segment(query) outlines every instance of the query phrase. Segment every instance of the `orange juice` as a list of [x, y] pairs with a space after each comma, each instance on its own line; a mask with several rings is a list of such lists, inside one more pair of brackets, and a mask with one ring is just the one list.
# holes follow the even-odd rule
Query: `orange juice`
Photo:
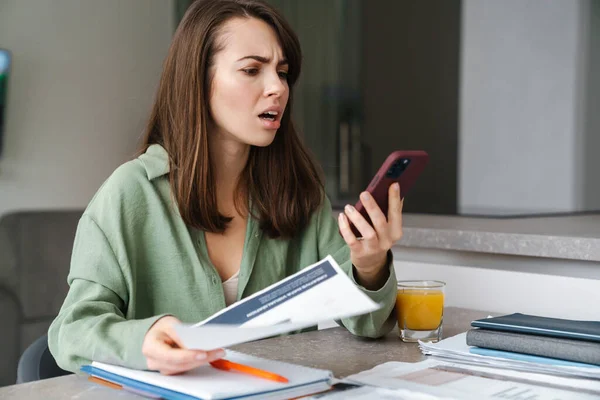
[[400, 329], [408, 329], [417, 331], [424, 330], [434, 330], [438, 328], [441, 322], [443, 313], [444, 297], [443, 291], [439, 290], [407, 289], [399, 289], [397, 294], [396, 305], [397, 318]]

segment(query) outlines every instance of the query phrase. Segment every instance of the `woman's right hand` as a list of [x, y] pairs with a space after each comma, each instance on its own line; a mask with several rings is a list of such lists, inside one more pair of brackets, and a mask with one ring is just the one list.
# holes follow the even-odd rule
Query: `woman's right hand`
[[147, 365], [150, 370], [158, 370], [161, 374], [170, 375], [179, 374], [224, 357], [225, 353], [222, 349], [214, 350], [209, 352], [198, 350], [185, 349], [177, 336], [173, 326], [181, 322], [173, 316], [165, 316], [156, 321], [145, 335], [142, 347], [142, 352], [147, 360]]

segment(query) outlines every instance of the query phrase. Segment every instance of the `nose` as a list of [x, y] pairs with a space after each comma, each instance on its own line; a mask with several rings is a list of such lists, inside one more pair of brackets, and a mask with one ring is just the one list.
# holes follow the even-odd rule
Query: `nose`
[[287, 89], [287, 85], [285, 80], [280, 77], [279, 73], [275, 71], [274, 73], [265, 74], [266, 78], [265, 79], [265, 96], [268, 97], [274, 96], [275, 97], [279, 97], [283, 95]]

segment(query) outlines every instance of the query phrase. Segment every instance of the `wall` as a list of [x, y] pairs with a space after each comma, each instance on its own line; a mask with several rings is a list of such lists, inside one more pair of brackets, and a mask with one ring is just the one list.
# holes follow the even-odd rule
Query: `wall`
[[600, 263], [593, 262], [484, 254], [450, 251], [402, 248], [394, 251], [395, 267], [398, 280], [441, 280], [447, 283], [445, 303], [448, 306], [460, 307], [504, 314], [517, 312], [550, 317], [586, 320], [598, 320], [598, 309], [596, 305], [600, 303], [600, 292], [597, 287], [600, 277]]
[[364, 139], [371, 147], [371, 176], [373, 176], [383, 161], [392, 150], [426, 150], [430, 155], [430, 163], [407, 198], [403, 209], [408, 212], [423, 212], [453, 214], [457, 211], [458, 86], [461, 18], [461, 0], [436, 1], [432, 0], [370, 0], [363, 2], [363, 71], [362, 75], [364, 110], [364, 120], [363, 131]]
[[598, 67], [598, 37], [590, 37], [589, 8], [596, 8], [594, 29], [598, 35], [598, 1], [521, 0], [464, 0], [462, 29], [459, 156], [459, 213], [514, 213], [570, 211], [600, 209], [600, 195], [590, 171], [600, 166], [593, 154], [600, 149], [597, 137], [600, 126], [596, 117], [589, 107], [598, 105], [600, 76], [588, 69], [590, 60]]
[[13, 66], [9, 86], [4, 154], [0, 162], [0, 214], [16, 209], [84, 207], [102, 182], [119, 164], [129, 159], [133, 154], [152, 100], [162, 63], [173, 32], [173, 2], [161, 0], [59, 0], [47, 1], [25, 0], [3, 0], [0, 13], [0, 46], [10, 49], [13, 54]]
[[[500, 314], [509, 314], [517, 312], [548, 317], [585, 320], [598, 320], [598, 309], [596, 305], [600, 303], [600, 292], [597, 287], [600, 276], [600, 264], [594, 262], [500, 255], [466, 252], [398, 247], [394, 250], [394, 266], [398, 280], [439, 280], [446, 283], [445, 306], [478, 310]], [[319, 324], [319, 330], [339, 326], [333, 321], [325, 321]]]

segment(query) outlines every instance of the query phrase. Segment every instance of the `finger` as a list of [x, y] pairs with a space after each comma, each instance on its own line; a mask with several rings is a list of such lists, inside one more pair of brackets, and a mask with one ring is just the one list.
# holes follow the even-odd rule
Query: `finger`
[[164, 374], [170, 375], [179, 374], [202, 366], [219, 359], [225, 357], [225, 351], [222, 349], [216, 349], [218, 350], [206, 351], [206, 359], [202, 361], [199, 361], [187, 364], [175, 365], [167, 365], [163, 366]]
[[376, 239], [377, 237], [376, 233], [374, 229], [360, 213], [351, 205], [347, 205], [345, 208], [345, 214], [347, 217], [354, 225], [360, 233], [365, 241], [371, 241]]
[[348, 219], [344, 213], [340, 213], [338, 218], [338, 222], [342, 236], [348, 245], [351, 250], [357, 249], [361, 245], [350, 227]]
[[371, 193], [365, 191], [361, 193], [360, 198], [362, 203], [367, 211], [367, 212], [375, 230], [380, 239], [384, 236], [387, 236], [387, 221], [386, 217], [377, 203], [370, 194]]
[[171, 337], [165, 338], [165, 343], [172, 348], [195, 352], [196, 354], [196, 360], [199, 360], [205, 363], [213, 361], [222, 358], [226, 355], [225, 350], [221, 348], [207, 351], [195, 349], [191, 349], [181, 348], [182, 344], [181, 341], [179, 346]]
[[165, 326], [164, 332], [168, 337], [176, 346], [177, 347], [182, 349], [186, 349], [186, 348], [183, 343], [180, 339], [176, 332], [174, 325]]
[[226, 353], [224, 349], [217, 349], [206, 352], [208, 362], [211, 362], [222, 358], [225, 357]]
[[161, 360], [147, 358], [147, 364], [149, 369], [159, 371], [164, 374], [173, 374], [188, 371], [207, 364], [207, 361], [198, 361], [189, 363], [179, 364], [168, 364]]
[[205, 352], [174, 347], [167, 343], [168, 338], [158, 338], [149, 344], [147, 352], [147, 357], [157, 360], [165, 364], [182, 364], [191, 363], [197, 361], [206, 361], [207, 356]]
[[208, 365], [204, 362], [199, 364], [191, 364], [179, 366], [166, 365], [156, 369], [162, 374], [165, 375], [176, 375], [191, 371], [197, 368]]
[[155, 359], [151, 369], [156, 370], [164, 374], [169, 375], [178, 374], [193, 370], [202, 366], [207, 365], [207, 362], [199, 361], [195, 363], [191, 363], [175, 365], [171, 364], [165, 364]]
[[394, 242], [401, 239], [403, 233], [402, 226], [402, 216], [403, 202], [400, 197], [400, 187], [398, 183], [395, 183], [390, 186], [388, 193], [388, 202], [389, 206], [388, 211], [388, 225], [390, 228], [390, 236]]
[[[153, 370], [158, 370], [162, 373], [169, 373], [167, 374], [179, 373], [187, 371], [224, 357], [226, 353], [221, 349], [217, 349], [209, 352], [197, 351], [204, 357], [197, 357], [191, 361], [183, 362], [172, 362], [172, 360], [166, 360], [162, 358], [147, 357], [147, 363], [149, 368]], [[177, 348], [172, 350], [178, 350]]]
[[[166, 327], [165, 332], [167, 336], [166, 340], [167, 344], [174, 344], [178, 348], [188, 350], [183, 343], [179, 338], [173, 325]], [[199, 357], [205, 356], [208, 362], [224, 357], [225, 353], [224, 349], [219, 348], [219, 349], [210, 350], [210, 351], [197, 350], [189, 349], [189, 351], [195, 351]]]

